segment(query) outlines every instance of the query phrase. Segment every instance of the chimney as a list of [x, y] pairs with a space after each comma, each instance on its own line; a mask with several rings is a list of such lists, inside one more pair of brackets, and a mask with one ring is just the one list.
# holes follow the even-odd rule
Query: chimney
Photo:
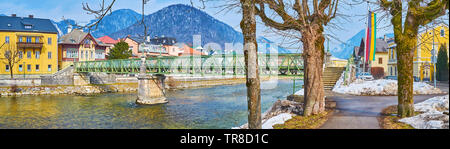
[[150, 42], [150, 38], [151, 40], [150, 36], [146, 36], [146, 40], [149, 44]]
[[34, 16], [32, 15], [28, 15], [29, 18], [34, 18]]
[[67, 33], [70, 33], [72, 30], [72, 25], [69, 25], [67, 29]]
[[13, 17], [17, 17], [17, 15], [15, 14], [10, 15]]

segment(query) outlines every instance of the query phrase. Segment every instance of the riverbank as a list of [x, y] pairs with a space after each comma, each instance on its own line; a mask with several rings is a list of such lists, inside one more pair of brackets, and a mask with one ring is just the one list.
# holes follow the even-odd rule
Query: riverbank
[[[124, 81], [127, 82], [132, 82], [130, 83], [122, 83], [104, 84], [100, 84], [92, 85], [94, 84], [80, 85], [53, 85], [31, 86], [6, 86], [0, 87], [0, 96], [3, 97], [13, 96], [44, 95], [61, 95], [65, 94], [74, 95], [85, 95], [105, 93], [132, 93], [137, 92], [138, 87], [138, 83], [133, 81]], [[240, 77], [234, 78], [230, 77], [226, 78], [216, 77], [195, 78], [183, 77], [168, 77], [165, 82], [165, 86], [166, 90], [171, 90], [193, 88], [204, 88], [216, 86], [225, 85], [243, 84], [246, 82], [245, 77]], [[261, 77], [261, 81], [290, 79], [290, 77]]]

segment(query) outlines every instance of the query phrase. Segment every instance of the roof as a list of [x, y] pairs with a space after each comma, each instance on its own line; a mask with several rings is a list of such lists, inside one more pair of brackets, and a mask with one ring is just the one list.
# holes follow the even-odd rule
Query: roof
[[59, 43], [74, 44], [78, 44], [89, 34], [84, 32], [80, 29], [73, 29], [71, 32], [60, 37], [59, 42]]
[[143, 43], [144, 41], [144, 39], [138, 37], [134, 37], [128, 36], [124, 39], [128, 38], [138, 43], [139, 44]]
[[[58, 31], [51, 21], [48, 19], [21, 17], [1, 16], [0, 16], [0, 31], [6, 31], [27, 32], [32, 32], [53, 33], [58, 33]], [[31, 26], [31, 28], [25, 28], [26, 24]]]
[[58, 41], [59, 44], [81, 44], [82, 41], [88, 36], [90, 36], [94, 42], [96, 44], [102, 46], [110, 46], [94, 38], [93, 37], [91, 34], [83, 32], [81, 29], [73, 29], [71, 32], [60, 37]]
[[97, 39], [98, 40], [102, 42], [102, 43], [109, 44], [117, 44], [115, 43], [119, 42], [119, 40], [115, 40], [108, 36], [104, 36]]
[[179, 50], [183, 52], [179, 54], [184, 55], [192, 55], [190, 54], [195, 55], [205, 55], [205, 54], [200, 52], [200, 51], [195, 50], [191, 47], [190, 47], [187, 45], [183, 45], [183, 47]]
[[[388, 46], [387, 42], [383, 39], [377, 38], [376, 41], [376, 52], [388, 52]], [[364, 43], [363, 45], [365, 45], [365, 39], [364, 37], [362, 41]], [[366, 46], [362, 46], [364, 47]]]
[[448, 29], [448, 25], [444, 23], [432, 24], [430, 22], [431, 25], [427, 27], [423, 27], [420, 29], [418, 34], [422, 34], [430, 30], [432, 30], [437, 27], [442, 26], [447, 27]]

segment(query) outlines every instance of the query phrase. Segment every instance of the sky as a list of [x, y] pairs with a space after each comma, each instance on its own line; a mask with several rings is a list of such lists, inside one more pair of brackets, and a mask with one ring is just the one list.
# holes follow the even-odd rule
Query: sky
[[[99, 6], [101, 0], [0, 0], [0, 14], [10, 15], [14, 13], [20, 16], [27, 16], [32, 13], [37, 18], [46, 18], [59, 21], [64, 17], [76, 20], [81, 24], [89, 22], [94, 16], [87, 14], [82, 8], [82, 3], [86, 3], [95, 8]], [[330, 49], [332, 49], [353, 36], [361, 30], [365, 28], [366, 16], [368, 7], [366, 3], [353, 6], [346, 4], [339, 5], [338, 14], [345, 14], [346, 18], [342, 17], [334, 19], [333, 23], [338, 25], [341, 29], [330, 28], [326, 28], [325, 33], [333, 35], [333, 38], [330, 39]], [[202, 10], [219, 20], [224, 22], [240, 32], [240, 26], [241, 14], [236, 11], [226, 13], [218, 11], [221, 9], [217, 7], [222, 5], [224, 1], [220, 0], [206, 3], [206, 8]], [[146, 14], [150, 14], [170, 5], [175, 4], [190, 4], [190, 0], [150, 0], [149, 4], [145, 5]], [[122, 9], [131, 9], [137, 12], [141, 13], [142, 1], [140, 0], [116, 0], [113, 10]], [[257, 32], [258, 36], [264, 36], [273, 41], [279, 44], [284, 44], [281, 37], [267, 32], [268, 28], [266, 27], [260, 22], [257, 27]], [[381, 37], [385, 34], [392, 33], [392, 27], [383, 27], [390, 21], [386, 19], [378, 20], [380, 25], [377, 34]], [[194, 6], [201, 7], [201, 4], [196, 0], [192, 0], [195, 2]], [[106, 0], [106, 2], [110, 2], [112, 0]]]

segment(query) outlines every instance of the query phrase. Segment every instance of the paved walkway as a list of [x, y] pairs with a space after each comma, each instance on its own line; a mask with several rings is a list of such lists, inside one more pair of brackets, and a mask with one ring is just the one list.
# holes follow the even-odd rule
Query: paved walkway
[[[339, 95], [335, 95], [330, 97], [337, 102], [337, 106], [336, 110], [333, 115], [320, 129], [380, 129], [377, 118], [382, 110], [383, 109], [391, 105], [395, 105], [398, 103], [397, 96], [361, 96]], [[444, 96], [442, 95], [419, 95], [414, 97], [414, 102], [417, 103], [436, 96]], [[448, 93], [448, 84], [446, 85], [437, 85], [440, 89]]]

